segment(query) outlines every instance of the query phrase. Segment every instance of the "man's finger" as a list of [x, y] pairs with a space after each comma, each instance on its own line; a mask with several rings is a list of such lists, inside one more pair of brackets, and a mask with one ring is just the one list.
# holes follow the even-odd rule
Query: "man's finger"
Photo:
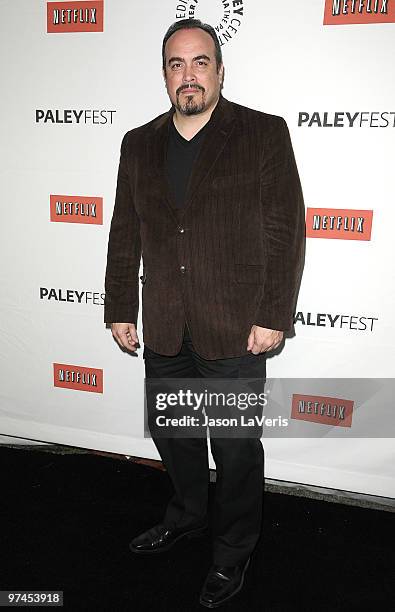
[[123, 348], [128, 348], [125, 344], [124, 337], [123, 339], [122, 334], [116, 332], [115, 337], [119, 345]]
[[136, 333], [134, 333], [126, 332], [126, 341], [129, 347], [132, 347], [134, 351], [136, 345], [139, 344], [139, 341]]
[[136, 346], [138, 342], [138, 338], [136, 333], [131, 334], [131, 332], [130, 331], [126, 331], [122, 334], [122, 338], [125, 348], [135, 350]]
[[261, 352], [267, 352], [273, 349], [274, 347], [274, 343], [267, 345], [261, 345], [260, 353]]
[[255, 338], [254, 332], [251, 332], [248, 337], [247, 347], [247, 351], [249, 351], [253, 349], [254, 345], [254, 336]]
[[139, 343], [139, 341], [137, 333], [134, 327], [132, 330], [127, 331], [128, 340], [131, 340], [136, 343]]
[[256, 355], [261, 354], [259, 353], [265, 352], [265, 348], [263, 351], [261, 345], [258, 345], [254, 344], [254, 345], [251, 352]]
[[117, 332], [119, 333], [115, 333], [115, 337], [119, 345], [124, 348], [128, 350], [135, 349], [135, 344], [137, 344], [128, 338], [127, 332]]

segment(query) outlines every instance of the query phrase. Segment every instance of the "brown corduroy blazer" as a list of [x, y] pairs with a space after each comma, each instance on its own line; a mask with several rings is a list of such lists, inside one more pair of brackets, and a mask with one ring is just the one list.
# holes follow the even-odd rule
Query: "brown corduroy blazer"
[[109, 235], [105, 284], [104, 321], [137, 323], [139, 308], [139, 272], [141, 256], [143, 261], [142, 290], [143, 343], [156, 352], [169, 356], [177, 354], [181, 347], [185, 320], [188, 324], [195, 350], [205, 359], [214, 359], [246, 355], [247, 340], [253, 324], [276, 330], [289, 330], [293, 324], [293, 315], [303, 267], [305, 243], [305, 218], [302, 191], [287, 124], [283, 118], [254, 110], [228, 101], [221, 95], [207, 127], [207, 132], [191, 175], [184, 210], [175, 210], [165, 168], [168, 129], [174, 108], [144, 125], [127, 132], [122, 141], [114, 210]]

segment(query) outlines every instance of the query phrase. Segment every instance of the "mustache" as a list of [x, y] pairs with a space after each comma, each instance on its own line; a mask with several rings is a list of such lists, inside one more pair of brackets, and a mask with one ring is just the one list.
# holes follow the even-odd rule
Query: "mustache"
[[200, 89], [203, 93], [205, 92], [205, 88], [203, 86], [196, 84], [192, 84], [190, 85], [181, 85], [178, 89], [177, 87], [176, 93], [177, 95], [183, 91], [191, 88], [196, 89]]

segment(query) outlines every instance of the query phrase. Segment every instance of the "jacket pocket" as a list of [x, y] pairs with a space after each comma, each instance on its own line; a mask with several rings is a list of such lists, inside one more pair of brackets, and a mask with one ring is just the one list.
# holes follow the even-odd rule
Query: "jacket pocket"
[[245, 284], [243, 283], [261, 285], [264, 283], [266, 266], [263, 264], [255, 264], [257, 265], [249, 264], [235, 264], [235, 279], [237, 283]]

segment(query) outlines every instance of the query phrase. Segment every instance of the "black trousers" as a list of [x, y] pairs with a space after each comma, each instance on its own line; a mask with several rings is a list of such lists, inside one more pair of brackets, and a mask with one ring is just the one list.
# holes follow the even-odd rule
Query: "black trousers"
[[[211, 451], [216, 465], [216, 482], [212, 522], [213, 546], [213, 563], [225, 565], [235, 565], [246, 560], [255, 547], [261, 531], [264, 478], [264, 450], [260, 438], [215, 438], [210, 436]], [[163, 521], [164, 525], [184, 527], [191, 526], [207, 519], [209, 478], [208, 447], [206, 438], [159, 438], [152, 437], [174, 487], [174, 494], [169, 503]], [[251, 353], [239, 357], [213, 360], [206, 360], [195, 352], [187, 327], [185, 327], [182, 348], [178, 354], [170, 357], [159, 354], [144, 346], [145, 378], [194, 378], [198, 377], [225, 378], [266, 378], [266, 353], [255, 355]]]

